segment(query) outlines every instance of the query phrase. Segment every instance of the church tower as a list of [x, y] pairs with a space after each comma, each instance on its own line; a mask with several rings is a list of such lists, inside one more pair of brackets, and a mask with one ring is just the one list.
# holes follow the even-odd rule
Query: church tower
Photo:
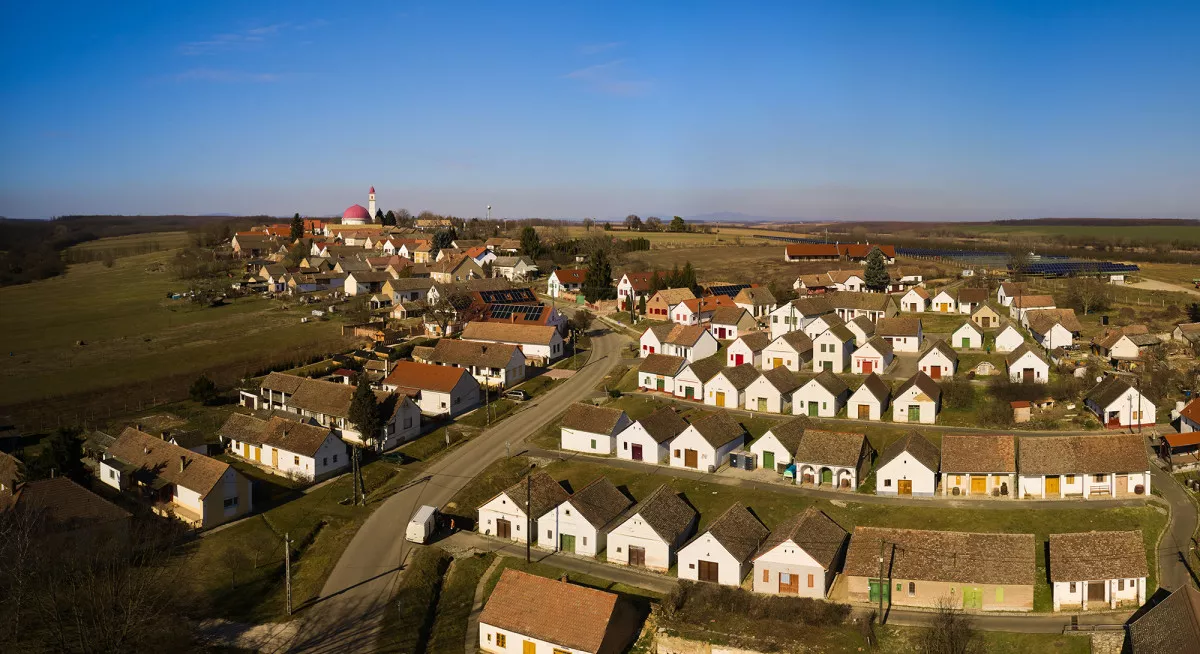
[[376, 203], [375, 190], [372, 185], [369, 190], [369, 198], [368, 211], [370, 218], [368, 222], [373, 222], [376, 215]]

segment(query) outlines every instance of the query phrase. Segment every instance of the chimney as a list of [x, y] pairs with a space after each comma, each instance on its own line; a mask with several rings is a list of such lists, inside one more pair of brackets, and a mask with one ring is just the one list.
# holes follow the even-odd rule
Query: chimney
[[186, 456], [181, 455], [180, 458], [180, 472], [183, 472], [185, 469], [187, 460]]

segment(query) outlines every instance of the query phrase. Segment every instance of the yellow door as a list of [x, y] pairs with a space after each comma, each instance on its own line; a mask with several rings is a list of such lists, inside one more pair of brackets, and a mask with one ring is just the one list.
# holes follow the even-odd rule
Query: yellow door
[[261, 462], [261, 448], [257, 446], [253, 447], [254, 459], [257, 462]]
[[278, 468], [279, 464], [278, 459], [278, 450], [273, 448], [272, 453], [272, 468]]
[[971, 494], [986, 494], [987, 481], [987, 477], [971, 477]]
[[243, 443], [243, 457], [249, 459], [250, 457], [250, 445], [247, 443]]
[[1045, 494], [1048, 496], [1058, 496], [1060, 492], [1060, 479], [1058, 476], [1046, 477], [1046, 490]]
[[783, 366], [783, 359], [781, 358], [774, 358], [773, 363], [773, 368], [778, 368]]
[[536, 645], [533, 641], [525, 640], [523, 644], [522, 650], [523, 654], [536, 654]]
[[725, 407], [725, 393], [718, 391], [716, 394], [716, 406], [721, 407]]

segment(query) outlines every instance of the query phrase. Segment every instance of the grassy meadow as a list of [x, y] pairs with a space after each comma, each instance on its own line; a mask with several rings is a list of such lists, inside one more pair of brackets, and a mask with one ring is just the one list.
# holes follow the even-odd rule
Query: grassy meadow
[[1023, 236], [1035, 239], [1050, 236], [1060, 236], [1068, 239], [1077, 237], [1098, 238], [1114, 241], [1129, 240], [1163, 242], [1173, 242], [1177, 241], [1194, 244], [1200, 244], [1200, 227], [1155, 225], [1149, 226], [1115, 225], [1062, 225], [1028, 224], [1019, 225], [993, 224], [956, 223], [955, 228], [979, 234], [998, 237]]

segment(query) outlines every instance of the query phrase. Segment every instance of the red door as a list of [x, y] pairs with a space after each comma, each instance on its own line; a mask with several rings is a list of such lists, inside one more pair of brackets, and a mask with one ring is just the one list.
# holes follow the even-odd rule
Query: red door
[[871, 374], [873, 369], [873, 361], [869, 360], [862, 360], [862, 374], [867, 375]]
[[930, 377], [935, 380], [940, 379], [941, 375], [941, 366], [935, 366], [930, 366]]
[[734, 357], [735, 365], [741, 366], [744, 362], [744, 355], [740, 354], [736, 354]]
[[643, 461], [643, 450], [642, 445], [638, 444], [632, 444], [631, 450], [632, 460], [637, 461]]

